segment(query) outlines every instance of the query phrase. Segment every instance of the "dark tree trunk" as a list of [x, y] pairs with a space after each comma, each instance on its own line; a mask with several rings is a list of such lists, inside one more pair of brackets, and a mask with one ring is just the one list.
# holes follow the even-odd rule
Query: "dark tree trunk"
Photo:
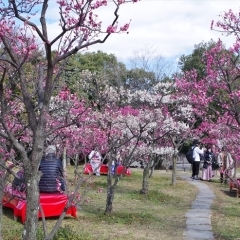
[[149, 178], [153, 177], [153, 173], [157, 165], [159, 164], [160, 160], [160, 156], [156, 155], [155, 154], [152, 166], [150, 167], [150, 171]]
[[[108, 164], [108, 169], [107, 186], [107, 193], [106, 206], [105, 213], [103, 214], [107, 215], [111, 214], [113, 209], [113, 204], [115, 189], [118, 182], [118, 178], [116, 174], [116, 170], [114, 176], [111, 172], [111, 169], [112, 161], [109, 161]], [[113, 176], [115, 177], [114, 180], [114, 184], [113, 181]]]
[[0, 240], [3, 240], [2, 235], [2, 215], [3, 217], [2, 210], [2, 205], [3, 207], [2, 202], [2, 201], [4, 193], [5, 182], [2, 178], [0, 181]]
[[30, 160], [27, 165], [28, 166], [24, 166], [25, 175], [26, 187], [26, 198], [27, 202], [26, 217], [26, 221], [24, 227], [22, 239], [25, 240], [36, 240], [36, 234], [38, 226], [38, 222], [39, 202], [39, 182], [41, 175], [41, 174], [38, 170], [38, 164], [36, 168], [36, 166], [30, 167], [35, 164], [30, 164]]
[[151, 162], [147, 163], [145, 167], [144, 166], [143, 174], [142, 189], [140, 191], [141, 194], [148, 194], [148, 187], [149, 173], [150, 167], [150, 163]]
[[106, 205], [105, 214], [108, 215], [112, 213], [113, 205], [114, 194], [114, 190], [113, 186], [108, 186], [107, 192], [107, 196]]
[[64, 148], [62, 156], [62, 162], [63, 168], [65, 171], [67, 164], [67, 159], [66, 148]]
[[233, 169], [234, 171], [233, 178], [236, 178], [237, 166], [236, 167], [237, 163], [236, 165], [236, 160], [234, 160], [234, 165]]
[[2, 173], [6, 173], [0, 178], [0, 240], [3, 240], [2, 233], [2, 220], [3, 214], [2, 209], [3, 211], [3, 206], [2, 202], [4, 194], [4, 190], [6, 186], [7, 182], [8, 181], [11, 170], [7, 167], [6, 168], [2, 167], [5, 166], [5, 160], [4, 162], [1, 158], [0, 162], [2, 165], [1, 167], [0, 165], [0, 170]]

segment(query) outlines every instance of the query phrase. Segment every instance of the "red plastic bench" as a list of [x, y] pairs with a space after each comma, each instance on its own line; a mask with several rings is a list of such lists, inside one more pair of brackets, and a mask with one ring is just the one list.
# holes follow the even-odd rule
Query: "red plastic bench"
[[231, 178], [229, 182], [230, 191], [235, 190], [236, 190], [236, 196], [237, 198], [240, 197], [240, 184], [237, 179], [235, 179]]
[[[40, 203], [44, 213], [44, 217], [53, 217], [60, 216], [62, 213], [68, 201], [68, 198], [66, 194], [62, 193], [40, 193]], [[26, 219], [26, 203], [25, 194], [17, 191], [13, 190], [11, 186], [7, 186], [4, 191], [3, 204], [4, 207], [12, 208], [13, 210], [14, 217], [15, 221], [18, 217], [22, 217], [21, 218], [22, 223], [24, 223]], [[68, 208], [66, 213], [76, 218], [77, 217], [76, 210], [76, 206], [72, 205], [74, 206], [72, 206]], [[41, 213], [39, 210], [38, 217], [40, 218], [42, 217]]]
[[[123, 166], [118, 166], [117, 169], [117, 175], [125, 175], [129, 176], [131, 175], [131, 171], [130, 168], [127, 168]], [[109, 174], [108, 173], [108, 165], [106, 164], [102, 164], [100, 167], [100, 174], [105, 175]], [[84, 174], [92, 174], [93, 172], [92, 168], [90, 163], [84, 165]]]

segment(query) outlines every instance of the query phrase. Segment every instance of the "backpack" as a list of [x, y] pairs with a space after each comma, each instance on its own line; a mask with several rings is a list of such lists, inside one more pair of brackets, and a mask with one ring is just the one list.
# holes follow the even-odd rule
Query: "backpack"
[[193, 147], [191, 147], [186, 154], [186, 157], [189, 163], [192, 164], [194, 161], [193, 155], [193, 151], [195, 147], [191, 148]]
[[12, 186], [13, 190], [18, 190], [16, 191], [24, 192], [26, 190], [26, 186], [24, 180], [24, 174], [23, 170], [21, 170], [16, 173], [17, 177], [15, 177], [12, 183]]

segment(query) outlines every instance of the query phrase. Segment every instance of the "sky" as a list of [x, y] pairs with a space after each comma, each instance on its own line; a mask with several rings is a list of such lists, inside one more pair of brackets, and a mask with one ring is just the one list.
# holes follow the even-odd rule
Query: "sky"
[[[134, 56], [134, 52], [142, 51], [147, 48], [153, 49], [156, 55], [160, 55], [167, 59], [178, 60], [179, 56], [184, 55], [191, 54], [195, 44], [201, 43], [202, 41], [207, 42], [212, 39], [217, 41], [220, 37], [227, 47], [231, 46], [235, 38], [223, 36], [218, 32], [210, 29], [212, 19], [216, 21], [220, 19], [219, 15], [230, 9], [237, 13], [240, 8], [240, 1], [236, 0], [163, 0], [141, 0], [137, 3], [130, 3], [121, 5], [119, 25], [123, 25], [131, 20], [129, 34], [124, 33], [111, 35], [104, 44], [92, 46], [89, 50], [94, 51], [100, 50], [109, 53], [115, 54], [120, 61], [125, 61]], [[101, 16], [105, 19], [112, 19], [112, 13], [109, 9]]]
[[[149, 49], [158, 56], [162, 56], [165, 60], [170, 60], [176, 63], [181, 55], [187, 55], [192, 53], [194, 46], [202, 42], [207, 42], [212, 39], [216, 41], [220, 38], [229, 48], [234, 41], [234, 38], [223, 36], [218, 32], [210, 29], [212, 20], [217, 21], [221, 19], [220, 16], [223, 12], [231, 9], [237, 14], [240, 9], [240, 0], [140, 0], [139, 2], [123, 4], [120, 8], [118, 25], [121, 26], [130, 22], [129, 33], [112, 34], [104, 44], [100, 44], [94, 45], [87, 50], [90, 51], [96, 51], [100, 50], [109, 54], [113, 54], [117, 57], [119, 61], [126, 63], [129, 59], [134, 57], [135, 52], [144, 52], [145, 49]], [[99, 8], [98, 17], [102, 24], [104, 31], [111, 24], [114, 17], [113, 12], [113, 0], [108, 0], [108, 6]], [[59, 30], [59, 9], [54, 6], [55, 1], [49, 2], [50, 12], [48, 22], [50, 29], [50, 35], [54, 36]]]

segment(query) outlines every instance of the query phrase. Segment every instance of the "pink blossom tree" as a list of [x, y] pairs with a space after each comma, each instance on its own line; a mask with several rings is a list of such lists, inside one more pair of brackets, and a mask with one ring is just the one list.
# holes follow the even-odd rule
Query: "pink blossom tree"
[[[55, 130], [59, 129], [56, 124], [52, 129], [47, 131], [47, 127], [49, 118], [51, 97], [57, 89], [60, 77], [68, 57], [82, 49], [85, 49], [93, 44], [104, 43], [112, 33], [127, 31], [129, 26], [129, 22], [122, 26], [118, 26], [118, 11], [122, 4], [129, 2], [137, 2], [137, 0], [129, 1], [112, 1], [111, 3], [104, 0], [100, 1], [86, 0], [81, 1], [65, 0], [61, 0], [53, 3], [47, 0], [40, 1], [36, 0], [24, 1], [26, 0], [13, 0], [9, 1], [1, 1], [0, 12], [0, 17], [1, 21], [0, 26], [1, 56], [0, 60], [1, 74], [0, 88], [1, 94], [1, 126], [0, 135], [2, 139], [12, 145], [20, 155], [24, 167], [27, 186], [27, 217], [23, 233], [23, 239], [35, 239], [38, 220], [39, 199], [38, 184], [40, 177], [38, 170], [39, 164], [43, 154], [45, 138], [52, 134]], [[104, 30], [102, 26], [102, 22], [98, 19], [96, 14], [99, 9], [106, 7], [109, 3], [115, 7], [113, 17]], [[50, 37], [51, 33], [48, 22], [52, 9], [58, 9], [59, 13], [59, 28], [55, 36]], [[39, 48], [43, 52], [42, 57], [36, 61], [32, 61], [32, 56]], [[20, 140], [28, 141], [31, 145], [31, 154], [28, 156], [25, 145]], [[37, 16], [39, 20], [37, 23]]]
[[221, 19], [215, 23], [214, 20], [211, 25], [212, 29], [220, 32], [226, 35], [234, 35], [236, 38], [236, 42], [228, 50], [221, 40], [220, 40], [204, 54], [204, 62], [206, 66], [206, 75], [201, 79], [197, 79], [196, 71], [194, 70], [184, 73], [183, 77], [175, 80], [179, 89], [183, 90], [193, 107], [195, 114], [200, 120], [198, 127], [194, 131], [197, 135], [201, 137], [205, 143], [209, 143], [216, 144], [218, 148], [221, 148], [224, 144], [231, 153], [236, 161], [239, 161], [238, 151], [239, 149], [239, 127], [240, 122], [239, 93], [240, 84], [239, 57], [240, 48], [239, 39], [239, 13], [235, 13], [231, 10], [220, 15]]

